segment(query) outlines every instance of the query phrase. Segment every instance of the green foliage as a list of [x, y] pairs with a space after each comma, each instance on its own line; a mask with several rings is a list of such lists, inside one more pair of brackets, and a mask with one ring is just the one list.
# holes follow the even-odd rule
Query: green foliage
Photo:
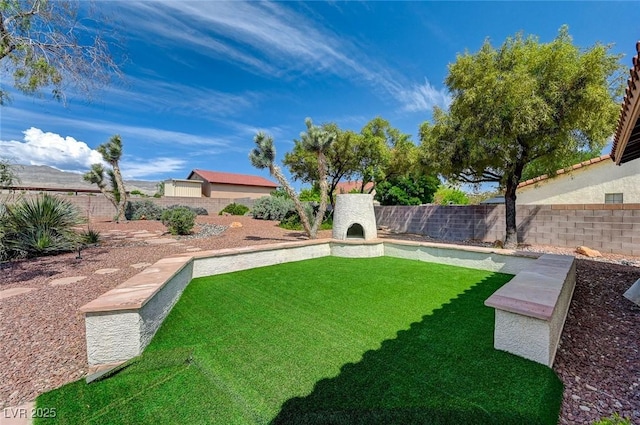
[[195, 223], [196, 214], [188, 208], [184, 207], [178, 207], [163, 211], [161, 218], [164, 225], [168, 227], [169, 232], [174, 235], [187, 235], [191, 233]]
[[631, 419], [621, 417], [618, 413], [615, 413], [611, 416], [606, 418], [602, 418], [592, 423], [592, 425], [632, 425]]
[[[294, 210], [288, 213], [280, 222], [278, 226], [285, 229], [292, 230], [304, 230], [298, 212]], [[306, 214], [308, 218], [313, 218], [318, 214], [319, 204], [316, 202], [305, 202], [304, 205]], [[331, 230], [333, 225], [333, 218], [332, 214], [325, 214], [322, 222], [319, 226], [319, 230]]]
[[127, 205], [125, 211], [125, 216], [127, 220], [139, 220], [143, 219], [150, 220], [160, 220], [164, 209], [153, 202], [153, 201], [146, 199], [144, 200], [127, 202]]
[[148, 197], [148, 195], [144, 193], [137, 189], [135, 189], [130, 192], [131, 196], [132, 195], [144, 197]]
[[201, 215], [205, 216], [208, 215], [208, 211], [205, 208], [201, 207], [195, 207], [184, 205], [179, 205], [175, 204], [164, 208], [164, 210], [168, 210], [178, 208], [186, 208], [192, 211], [197, 215]]
[[232, 214], [230, 215], [242, 216], [246, 214], [249, 210], [250, 209], [246, 206], [241, 204], [231, 203], [219, 212], [219, 215], [223, 215], [225, 213]]
[[315, 185], [311, 188], [307, 188], [300, 191], [299, 198], [301, 202], [319, 202], [321, 197], [319, 185]]
[[422, 162], [431, 166], [447, 179], [469, 183], [497, 182], [505, 191], [506, 213], [506, 246], [512, 246], [517, 242], [516, 223], [516, 188], [522, 177], [526, 165], [535, 162], [536, 171], [558, 169], [562, 160], [582, 151], [600, 151], [614, 130], [619, 112], [617, 97], [622, 93], [621, 68], [618, 55], [610, 54], [610, 46], [597, 44], [588, 49], [582, 49], [574, 45], [566, 27], [562, 27], [554, 40], [549, 43], [540, 43], [537, 37], [519, 34], [509, 38], [497, 49], [487, 40], [478, 52], [459, 54], [454, 64], [450, 65], [446, 83], [453, 100], [448, 112], [435, 108], [434, 113], [434, 125], [425, 122], [420, 129]]
[[165, 182], [163, 181], [156, 184], [156, 191], [153, 196], [155, 198], [159, 198], [163, 196], [164, 196], [165, 190]]
[[279, 196], [270, 196], [268, 197], [262, 197], [256, 200], [252, 209], [252, 215], [254, 219], [273, 220], [283, 220], [287, 215], [289, 213], [296, 210], [293, 200]]
[[80, 239], [83, 244], [90, 245], [98, 244], [101, 240], [101, 236], [100, 232], [89, 228], [85, 231], [80, 232]]
[[0, 212], [0, 249], [1, 247], [0, 258], [4, 260], [25, 257], [34, 257], [59, 253], [74, 250], [80, 241], [80, 236], [72, 229], [84, 221], [78, 209], [71, 203], [64, 199], [45, 194], [33, 199], [23, 199], [13, 205], [4, 205]]
[[524, 181], [547, 174], [546, 175], [552, 178], [556, 176], [556, 171], [560, 169], [565, 169], [571, 166], [600, 156], [601, 150], [596, 147], [595, 150], [580, 150], [576, 152], [565, 154], [561, 154], [562, 156], [552, 161], [532, 161], [525, 166], [520, 181]]
[[287, 199], [291, 199], [290, 195], [281, 187], [279, 187], [269, 193], [272, 196], [282, 197]]
[[442, 186], [434, 193], [433, 203], [440, 205], [468, 205], [470, 202], [469, 198], [466, 193], [456, 188], [450, 187]]
[[383, 181], [377, 184], [375, 198], [383, 205], [417, 205], [429, 203], [433, 202], [433, 197], [440, 183], [437, 177], [433, 176], [423, 176], [415, 177], [407, 176]]
[[19, 183], [20, 180], [17, 174], [16, 166], [8, 159], [4, 158], [0, 158], [0, 187], [6, 187], [13, 186]]

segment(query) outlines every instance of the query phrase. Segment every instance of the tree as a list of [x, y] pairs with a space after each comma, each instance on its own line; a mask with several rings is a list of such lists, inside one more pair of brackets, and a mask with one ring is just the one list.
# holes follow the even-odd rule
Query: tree
[[376, 192], [375, 199], [379, 201], [382, 205], [418, 205], [432, 202], [434, 195], [440, 183], [437, 177], [432, 175], [422, 175], [418, 176], [406, 175], [404, 176], [394, 177], [384, 180], [376, 185]]
[[434, 125], [427, 122], [421, 126], [420, 132], [423, 160], [433, 166], [446, 178], [468, 183], [498, 182], [505, 193], [506, 227], [505, 246], [514, 247], [517, 243], [516, 212], [516, 190], [526, 165], [535, 161], [544, 169], [555, 169], [559, 159], [583, 150], [599, 151], [613, 132], [619, 109], [615, 97], [621, 93], [619, 57], [609, 53], [610, 47], [597, 44], [584, 51], [574, 45], [566, 27], [562, 27], [553, 42], [542, 44], [533, 36], [525, 37], [521, 34], [509, 38], [496, 50], [487, 39], [478, 53], [458, 55], [455, 63], [450, 65], [446, 83], [454, 99], [448, 112], [438, 109], [434, 110]]
[[440, 205], [468, 205], [470, 202], [469, 198], [466, 193], [456, 187], [442, 186], [435, 192], [433, 199], [433, 203]]
[[[113, 76], [121, 77], [120, 68], [109, 51], [109, 45], [99, 29], [104, 27], [87, 18], [82, 20], [78, 19], [80, 3], [72, 0], [1, 0], [0, 5], [0, 63], [2, 67], [3, 80], [7, 81], [10, 74], [13, 78], [13, 86], [20, 91], [29, 95], [37, 94], [41, 88], [51, 87], [53, 97], [58, 100], [65, 100], [64, 88], [69, 84], [82, 93], [88, 95], [98, 86], [108, 83]], [[0, 87], [0, 105], [6, 103], [8, 96], [5, 88]]]
[[0, 188], [13, 186], [21, 181], [18, 175], [14, 165], [11, 160], [4, 158], [0, 158]]
[[[354, 174], [358, 165], [358, 148], [360, 135], [351, 131], [342, 131], [334, 122], [321, 125], [322, 130], [336, 134], [335, 142], [330, 145], [326, 152], [328, 194], [330, 205], [335, 206], [334, 195], [338, 183], [343, 179], [350, 179]], [[287, 166], [292, 175], [293, 179], [314, 185], [319, 182], [318, 163], [318, 158], [317, 154], [307, 149], [301, 140], [294, 140], [294, 147], [292, 151], [285, 154], [283, 164]]]
[[[103, 159], [111, 168], [106, 170], [102, 164], [92, 164], [91, 170], [83, 175], [84, 180], [97, 185], [100, 190], [107, 199], [113, 204], [117, 211], [115, 221], [118, 222], [123, 219], [126, 221], [125, 212], [127, 201], [127, 194], [120, 170], [119, 164], [122, 154], [122, 141], [120, 135], [114, 135], [106, 142], [97, 147], [97, 151], [102, 155]], [[105, 174], [109, 177], [111, 185], [111, 190], [107, 189], [107, 185], [105, 179]]]
[[315, 217], [313, 225], [310, 224], [303, 205], [279, 167], [275, 163], [275, 149], [272, 138], [261, 132], [257, 133], [254, 139], [256, 146], [249, 155], [250, 160], [253, 166], [260, 169], [268, 168], [272, 176], [276, 178], [290, 198], [294, 201], [295, 207], [303, 227], [309, 238], [316, 239], [317, 231], [322, 222], [327, 205], [327, 168], [326, 153], [330, 148], [336, 137], [335, 133], [313, 125], [311, 119], [307, 118], [305, 122], [308, 130], [300, 135], [300, 144], [307, 151], [316, 154], [318, 170], [318, 180], [321, 198], [319, 209]]

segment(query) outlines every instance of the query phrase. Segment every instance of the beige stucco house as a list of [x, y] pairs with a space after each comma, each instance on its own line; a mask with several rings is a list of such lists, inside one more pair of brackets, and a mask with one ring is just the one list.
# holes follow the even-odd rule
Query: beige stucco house
[[616, 203], [640, 203], [640, 160], [631, 161], [623, 167], [617, 166], [611, 159], [610, 155], [603, 156], [586, 161], [563, 170], [558, 170], [555, 177], [542, 176], [523, 182], [518, 186], [517, 195], [518, 204], [593, 204]]
[[191, 172], [186, 180], [201, 182], [201, 194], [206, 197], [235, 199], [242, 198], [257, 199], [264, 196], [267, 196], [279, 186], [276, 183], [259, 176], [232, 173], [202, 170], [196, 169]]

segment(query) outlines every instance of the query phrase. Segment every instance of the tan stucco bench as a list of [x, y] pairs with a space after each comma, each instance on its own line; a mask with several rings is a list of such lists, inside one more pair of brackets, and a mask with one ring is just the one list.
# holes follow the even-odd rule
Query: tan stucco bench
[[559, 341], [575, 285], [576, 277], [575, 260], [574, 256], [546, 254], [541, 256], [524, 270], [518, 273], [513, 279], [498, 290], [485, 301], [485, 305], [495, 308], [494, 347], [549, 366], [553, 364]]

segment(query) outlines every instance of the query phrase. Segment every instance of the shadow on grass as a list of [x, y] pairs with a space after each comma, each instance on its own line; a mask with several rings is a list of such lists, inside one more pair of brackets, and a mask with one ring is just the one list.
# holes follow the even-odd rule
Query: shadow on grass
[[493, 349], [493, 309], [483, 306], [483, 301], [505, 281], [503, 276], [493, 275], [417, 323], [413, 323], [408, 330], [398, 332], [397, 339], [384, 341], [380, 349], [366, 352], [361, 361], [344, 365], [337, 377], [318, 381], [310, 395], [287, 400], [276, 417], [271, 421], [271, 425], [286, 424], [556, 424], [562, 396], [562, 384], [553, 371], [545, 366]]

